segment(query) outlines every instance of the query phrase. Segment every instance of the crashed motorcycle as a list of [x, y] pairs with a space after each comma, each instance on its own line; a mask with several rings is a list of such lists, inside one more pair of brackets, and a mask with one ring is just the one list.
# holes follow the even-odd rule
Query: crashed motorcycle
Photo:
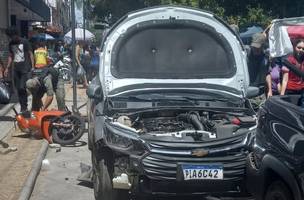
[[71, 67], [71, 58], [67, 55], [63, 55], [65, 56], [61, 56], [56, 62], [53, 60], [50, 61], [55, 64], [52, 66], [56, 69], [58, 69], [60, 74], [62, 77], [64, 81], [70, 81], [72, 76]]
[[85, 123], [82, 117], [77, 114], [74, 114], [69, 111], [60, 111], [56, 110], [44, 111], [35, 111], [31, 112], [19, 113], [14, 109], [13, 109], [16, 115], [15, 119], [16, 119], [18, 127], [24, 132], [32, 134], [36, 137], [42, 138], [46, 139], [49, 143], [57, 143], [61, 145], [69, 145], [73, 144], [80, 139], [84, 132], [85, 128]]
[[[16, 110], [14, 109], [16, 116], [15, 118], [17, 122], [19, 128], [24, 132], [30, 133], [37, 137], [46, 139], [50, 143], [57, 143], [61, 145], [68, 145], [73, 144], [83, 135], [85, 127], [85, 123], [82, 117], [77, 113], [72, 113], [67, 108], [63, 111], [55, 110], [35, 111], [29, 112], [25, 112], [18, 114]], [[57, 80], [59, 76], [62, 76], [62, 71], [65, 65], [64, 62], [68, 62], [68, 58], [62, 58], [54, 64], [54, 63], [51, 59], [51, 63], [48, 67], [40, 69], [35, 69], [31, 72], [33, 77], [37, 77], [40, 82], [42, 89], [43, 93], [45, 92], [41, 82], [48, 74], [52, 74], [52, 82]]]

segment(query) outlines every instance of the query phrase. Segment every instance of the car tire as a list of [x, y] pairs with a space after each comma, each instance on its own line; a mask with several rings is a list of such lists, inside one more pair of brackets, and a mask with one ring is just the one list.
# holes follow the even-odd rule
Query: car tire
[[112, 183], [113, 173], [113, 165], [111, 161], [111, 158], [104, 158], [100, 159], [97, 157], [99, 157], [93, 149], [92, 154], [93, 176], [94, 195], [96, 200], [128, 200], [128, 191], [122, 190], [113, 189]]
[[290, 190], [286, 184], [284, 182], [280, 181], [276, 181], [272, 183], [271, 184], [268, 188], [266, 192], [266, 194], [264, 200], [292, 200], [294, 199]]

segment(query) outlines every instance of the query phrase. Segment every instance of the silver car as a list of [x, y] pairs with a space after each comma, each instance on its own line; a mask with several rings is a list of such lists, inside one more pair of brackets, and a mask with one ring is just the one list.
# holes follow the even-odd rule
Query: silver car
[[247, 195], [244, 182], [245, 163], [249, 145], [256, 126], [255, 114], [247, 98], [256, 95], [259, 90], [249, 87], [249, 78], [246, 59], [246, 53], [239, 38], [228, 25], [211, 13], [196, 9], [172, 6], [149, 8], [128, 14], [116, 23], [105, 36], [100, 57], [99, 75], [93, 80], [87, 91], [89, 98], [89, 147], [92, 152], [94, 190], [96, 199], [109, 200], [127, 199], [130, 195], [209, 195], [224, 196]]

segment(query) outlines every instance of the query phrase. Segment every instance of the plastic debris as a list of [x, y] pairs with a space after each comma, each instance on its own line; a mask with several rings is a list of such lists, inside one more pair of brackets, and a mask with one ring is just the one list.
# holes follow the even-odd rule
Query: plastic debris
[[49, 148], [61, 148], [61, 145], [60, 144], [52, 143], [50, 145], [49, 143]]
[[125, 189], [129, 190], [131, 187], [131, 183], [129, 182], [128, 175], [124, 173], [123, 172], [120, 176], [113, 178], [113, 188], [118, 189]]
[[50, 169], [50, 163], [48, 159], [44, 159], [42, 162], [42, 167], [41, 168], [42, 170], [46, 170]]
[[80, 163], [81, 174], [78, 176], [77, 180], [83, 182], [93, 183], [92, 180], [92, 168], [91, 166], [84, 163]]

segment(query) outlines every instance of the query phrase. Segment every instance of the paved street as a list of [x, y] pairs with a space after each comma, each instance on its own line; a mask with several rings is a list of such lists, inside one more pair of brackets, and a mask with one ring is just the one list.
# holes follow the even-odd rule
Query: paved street
[[[61, 147], [61, 151], [57, 152], [56, 149], [49, 149], [46, 157], [44, 162], [50, 164], [44, 164], [41, 171], [36, 183], [34, 190], [32, 194], [31, 200], [57, 200], [62, 199], [85, 200], [94, 200], [94, 196], [93, 189], [91, 185], [84, 182], [77, 181], [77, 178], [80, 174], [80, 163], [91, 164], [90, 153], [87, 147], [87, 134], [85, 134], [76, 145], [67, 147]], [[172, 198], [152, 199], [155, 200], [167, 200], [171, 199], [178, 200], [220, 200], [216, 198], [191, 197], [185, 198]], [[235, 200], [232, 198], [225, 198], [221, 200]], [[145, 200], [144, 198], [139, 200]]]

